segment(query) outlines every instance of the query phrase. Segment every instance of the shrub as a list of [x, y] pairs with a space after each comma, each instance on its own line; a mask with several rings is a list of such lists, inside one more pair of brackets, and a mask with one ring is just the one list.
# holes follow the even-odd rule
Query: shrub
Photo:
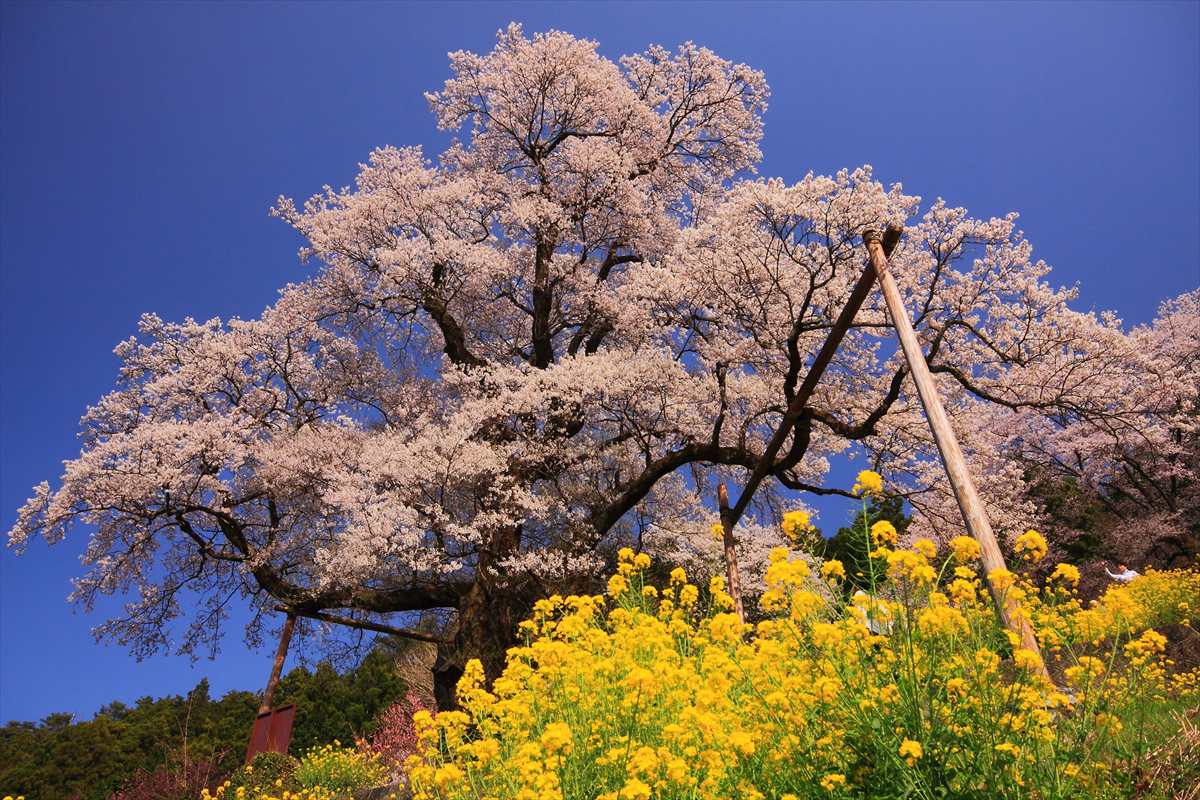
[[215, 775], [214, 763], [204, 759], [195, 759], [185, 762], [181, 761], [171, 766], [162, 766], [154, 770], [137, 769], [121, 788], [110, 795], [109, 800], [192, 800], [209, 787]]
[[341, 800], [360, 790], [381, 785], [390, 778], [389, 771], [377, 754], [343, 747], [336, 743], [311, 749], [299, 760], [280, 753], [263, 753], [256, 757], [251, 764], [241, 769], [228, 781], [211, 794], [206, 790], [199, 795], [202, 800]]
[[337, 793], [346, 793], [379, 785], [387, 781], [389, 777], [389, 771], [377, 754], [343, 747], [337, 742], [308, 751], [301, 759], [293, 777], [300, 788], [311, 790], [322, 789]]
[[371, 752], [377, 753], [385, 764], [392, 768], [399, 768], [409, 757], [417, 752], [417, 739], [412, 716], [417, 712], [431, 710], [416, 694], [410, 691], [403, 700], [388, 707], [375, 721], [375, 730], [365, 747]]
[[264, 792], [272, 792], [280, 788], [291, 788], [295, 785], [294, 776], [300, 762], [287, 754], [274, 752], [263, 752], [256, 755], [251, 763], [236, 770], [224, 787], [219, 790], [217, 796], [223, 791], [232, 796], [241, 791], [246, 795], [251, 797]]
[[[488, 692], [480, 664], [471, 662], [459, 686], [460, 711], [415, 715], [420, 752], [406, 764], [416, 800], [479, 798], [639, 800], [674, 798], [958, 797], [1126, 797], [1151, 752], [1180, 733], [1172, 711], [1196, 702], [1197, 672], [1169, 675], [1163, 639], [1148, 626], [1193, 619], [1200, 606], [1200, 571], [1153, 572], [1084, 610], [1074, 596], [1071, 566], [1062, 567], [1041, 590], [1008, 572], [992, 576], [1032, 616], [1062, 688], [1046, 680], [1034, 653], [1020, 649], [999, 625], [977, 569], [978, 550], [969, 539], [952, 542], [953, 554], [942, 559], [927, 540], [902, 549], [881, 525], [868, 548], [887, 565], [885, 575], [846, 602], [830, 601], [804, 587], [809, 567], [783, 550], [773, 552], [760, 607], [768, 618], [751, 626], [739, 622], [720, 578], [702, 590], [677, 568], [663, 586], [646, 581], [648, 559], [625, 550], [605, 596], [550, 597], [537, 603], [533, 617], [521, 625], [526, 644], [510, 651], [506, 669]], [[1038, 536], [1024, 536], [1021, 549], [1032, 561], [1044, 554]], [[829, 561], [822, 573], [839, 582], [846, 571]]]

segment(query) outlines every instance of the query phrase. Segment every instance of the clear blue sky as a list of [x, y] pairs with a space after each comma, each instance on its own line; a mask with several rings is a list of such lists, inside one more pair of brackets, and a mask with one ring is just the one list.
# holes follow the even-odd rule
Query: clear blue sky
[[[279, 193], [305, 198], [326, 183], [345, 184], [374, 145], [441, 142], [421, 94], [446, 79], [448, 50], [490, 50], [496, 29], [515, 19], [532, 31], [554, 27], [597, 39], [608, 56], [691, 40], [764, 70], [774, 93], [766, 120], [764, 173], [790, 179], [865, 163], [929, 200], [940, 195], [981, 215], [1019, 210], [1025, 229], [1061, 284], [1080, 283], [1083, 307], [1112, 308], [1133, 323], [1150, 319], [1158, 302], [1200, 284], [1198, 3], [941, 4], [447, 4], [4, 4], [0, 9], [0, 125], [2, 169], [0, 375], [0, 528], [6, 531], [33, 483], [59, 475], [62, 461], [76, 454], [77, 419], [112, 383], [116, 363], [111, 351], [146, 310], [167, 318], [257, 315], [283, 283], [303, 277], [294, 234], [265, 212]], [[207, 674], [216, 692], [262, 685], [270, 654], [248, 652], [233, 635], [216, 663], [161, 656], [138, 664], [116, 645], [94, 645], [88, 630], [101, 620], [73, 613], [64, 600], [84, 542], [82, 534], [51, 548], [36, 543], [22, 559], [0, 553], [0, 719], [36, 719], [59, 709], [89, 715], [104, 701], [183, 691]], [[824, 524], [835, 526], [844, 510], [829, 507]]]

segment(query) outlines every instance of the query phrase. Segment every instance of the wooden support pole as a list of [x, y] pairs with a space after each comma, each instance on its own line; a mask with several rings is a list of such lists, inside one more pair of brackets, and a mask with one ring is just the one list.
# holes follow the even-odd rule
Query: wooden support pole
[[[869, 262], [856, 282], [846, 303], [835, 321], [796, 393], [791, 399], [779, 425], [733, 507], [729, 507], [727, 490], [722, 482], [718, 488], [729, 588], [737, 606], [739, 617], [744, 618], [736, 561], [733, 549], [733, 531], [743, 515], [762, 481], [775, 466], [775, 460], [782, 446], [792, 432], [822, 376], [875, 282], [875, 272]], [[902, 232], [901, 228], [889, 226], [883, 237], [884, 252], [889, 255], [898, 243]]]
[[[1006, 567], [1004, 559], [952, 428], [894, 278], [889, 271], [887, 257], [878, 231], [868, 230], [863, 233], [870, 257], [870, 264], [878, 281], [951, 486], [968, 532], [980, 545], [985, 572], [989, 575], [994, 570]], [[1046, 675], [1039, 647], [1034, 633], [1015, 600], [998, 590], [986, 574], [985, 580], [1004, 625], [1018, 636], [1022, 647], [1036, 654]]]
[[[873, 268], [869, 263], [854, 286], [848, 299], [812, 363], [801, 385], [791, 400], [779, 425], [731, 511], [726, 529], [730, 532], [743, 515], [759, 485], [775, 466], [775, 459], [782, 446], [792, 432], [825, 370], [831, 361], [875, 281]], [[889, 227], [884, 235], [883, 246], [888, 255], [898, 242], [902, 232], [900, 228]]]
[[318, 611], [297, 611], [281, 605], [274, 608], [279, 611], [337, 625], [372, 631], [432, 643], [445, 643], [447, 640], [430, 633], [401, 628], [364, 620], [358, 620]]
[[741, 622], [745, 623], [745, 618], [739, 573], [733, 533], [734, 523], [732, 522], [727, 489], [725, 483], [718, 483], [718, 497], [723, 536], [724, 553], [728, 590], [734, 601], [736, 614]]
[[259, 715], [271, 711], [274, 694], [278, 684], [289, 647], [295, 624], [295, 615], [289, 612], [282, 630], [272, 669], [264, 694], [262, 704], [259, 709]]

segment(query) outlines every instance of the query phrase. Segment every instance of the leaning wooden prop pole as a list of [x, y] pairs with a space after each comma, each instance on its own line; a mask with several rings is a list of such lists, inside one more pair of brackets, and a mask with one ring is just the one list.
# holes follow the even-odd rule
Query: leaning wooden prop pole
[[[807, 403], [875, 282], [875, 272], [869, 263], [861, 274], [797, 391], [791, 399], [780, 423], [767, 445], [763, 455], [739, 495], [737, 503], [730, 509], [726, 488], [723, 483], [718, 486], [720, 513], [730, 594], [734, 597], [739, 618], [744, 622], [734, 546], [733, 532], [761, 483], [775, 466], [777, 457], [784, 443], [792, 434], [805, 409]], [[900, 228], [889, 227], [883, 239], [884, 254], [889, 254], [898, 242], [902, 232]]]
[[735, 611], [740, 621], [745, 622], [745, 616], [741, 591], [741, 585], [733, 533], [735, 523], [731, 521], [731, 510], [729, 506], [728, 492], [725, 483], [721, 482], [718, 486], [718, 498], [721, 523], [723, 534], [722, 538], [726, 568], [727, 588], [734, 601]]
[[878, 281], [951, 486], [968, 532], [980, 545], [987, 586], [1004, 625], [1018, 636], [1022, 647], [1037, 655], [1042, 673], [1048, 678], [1035, 634], [1015, 599], [996, 588], [991, 578], [992, 571], [1006, 568], [1006, 564], [952, 428], [895, 281], [888, 268], [888, 260], [878, 230], [866, 230], [863, 235], [870, 257], [870, 264]]
[[296, 616], [289, 612], [284, 625], [270, 675], [264, 693], [262, 703], [259, 709], [259, 714], [263, 714], [271, 711], [274, 694], [278, 685], [293, 633]]

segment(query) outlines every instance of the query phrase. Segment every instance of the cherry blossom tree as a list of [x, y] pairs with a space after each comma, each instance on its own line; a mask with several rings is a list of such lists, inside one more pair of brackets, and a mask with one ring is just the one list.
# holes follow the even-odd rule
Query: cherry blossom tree
[[[979, 430], [987, 430], [986, 447], [993, 452], [993, 467], [1002, 463], [1016, 477], [1014, 499], [1038, 515], [1060, 551], [1097, 555], [1129, 563], [1177, 566], [1190, 563], [1200, 549], [1200, 379], [1200, 289], [1162, 303], [1155, 321], [1122, 334], [1119, 320], [1105, 316], [1085, 353], [1075, 353], [1074, 362], [1090, 379], [1087, 402], [1011, 407], [993, 404], [975, 414]], [[1075, 544], [1084, 535], [1092, 540], [1090, 544]]]
[[[957, 423], [977, 445], [1018, 450], [1013, 437], [979, 427], [980, 409], [1003, 409], [1011, 425], [1058, 420], [1055, 434], [1068, 447], [1065, 419], [1102, 420], [1109, 398], [1107, 342], [1128, 342], [1115, 322], [1070, 310], [1071, 292], [1053, 288], [1012, 216], [980, 220], [939, 200], [921, 213], [919, 199], [875, 181], [868, 167], [788, 182], [754, 178], [768, 90], [762, 74], [690, 43], [610, 61], [592, 43], [557, 31], [528, 37], [514, 24], [487, 55], [453, 52], [449, 81], [428, 99], [439, 126], [460, 136], [433, 160], [414, 147], [373, 151], [351, 188], [326, 191], [300, 204], [281, 197], [272, 213], [297, 229], [316, 268], [255, 320], [168, 323], [150, 314], [116, 351], [122, 363], [117, 386], [83, 418], [83, 447], [55, 489], [43, 483], [22, 509], [9, 539], [18, 546], [37, 533], [54, 542], [79, 523], [93, 530], [73, 597], [85, 606], [114, 591], [133, 594], [125, 612], [98, 629], [143, 654], [162, 648], [214, 648], [228, 604], [244, 598], [260, 616], [281, 605], [303, 614], [334, 610], [363, 620], [401, 612], [452, 610], [454, 625], [436, 668], [443, 703], [467, 656], [478, 656], [494, 675], [532, 597], [549, 590], [589, 587], [612, 549], [626, 543], [679, 558], [712, 556], [713, 483], [752, 471], [865, 263], [861, 235], [865, 227], [907, 226], [891, 264]], [[749, 572], [779, 538], [776, 515], [808, 493], [846, 493], [823, 483], [831, 458], [857, 447], [890, 470], [929, 526], [950, 525], [931, 444], [881, 301], [866, 304], [779, 456], [740, 535]], [[1003, 498], [1019, 489], [1020, 468], [987, 465], [993, 496]], [[999, 517], [1001, 531], [1029, 523], [1019, 504]]]

